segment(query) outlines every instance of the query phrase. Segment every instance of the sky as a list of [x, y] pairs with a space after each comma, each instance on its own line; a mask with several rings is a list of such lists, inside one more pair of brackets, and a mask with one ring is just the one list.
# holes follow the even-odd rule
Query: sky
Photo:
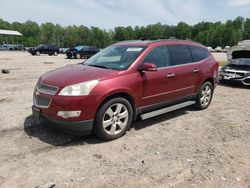
[[220, 21], [224, 22], [229, 19], [235, 19], [237, 16], [250, 17], [250, 0], [0, 0], [0, 18], [1, 18], [9, 22], [23, 22], [30, 20], [38, 22], [39, 24], [47, 22], [57, 23], [63, 26], [73, 25], [96, 26], [105, 29], [112, 29], [118, 26], [144, 26], [160, 22], [163, 24], [174, 25], [182, 21], [192, 25], [202, 21], [208, 21], [213, 22]]

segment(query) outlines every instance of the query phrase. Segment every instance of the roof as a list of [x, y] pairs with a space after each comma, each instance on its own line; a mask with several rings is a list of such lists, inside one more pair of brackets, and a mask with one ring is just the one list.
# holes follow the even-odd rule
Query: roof
[[1, 30], [0, 28], [0, 35], [10, 35], [19, 36], [23, 36], [20, 32], [12, 30]]
[[115, 44], [118, 45], [116, 44], [123, 45], [132, 45], [145, 46], [149, 46], [151, 44], [164, 43], [168, 42], [166, 43], [174, 45], [186, 44], [193, 45], [204, 46], [201, 44], [193, 41], [187, 40], [170, 39], [161, 39], [157, 40], [135, 40], [121, 41]]

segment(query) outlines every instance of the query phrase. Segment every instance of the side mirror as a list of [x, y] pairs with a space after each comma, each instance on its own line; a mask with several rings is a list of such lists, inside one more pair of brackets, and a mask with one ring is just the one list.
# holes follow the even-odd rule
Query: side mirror
[[156, 65], [151, 63], [146, 62], [144, 63], [143, 64], [141, 68], [141, 71], [157, 71], [157, 66]]

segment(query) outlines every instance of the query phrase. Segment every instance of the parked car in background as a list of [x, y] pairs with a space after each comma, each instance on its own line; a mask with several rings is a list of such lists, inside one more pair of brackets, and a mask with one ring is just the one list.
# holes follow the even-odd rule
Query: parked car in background
[[43, 54], [53, 55], [57, 56], [59, 52], [59, 48], [55, 45], [47, 44], [42, 44], [34, 48], [29, 48], [28, 52], [29, 50], [29, 54], [30, 52], [33, 56], [34, 55], [40, 56], [38, 55]]
[[4, 44], [2, 45], [1, 46], [2, 51], [3, 50], [14, 51], [21, 51], [25, 49], [23, 45], [21, 44]]
[[81, 46], [77, 46], [73, 48], [68, 49], [66, 52], [66, 54], [67, 58], [76, 58], [74, 59], [88, 58], [92, 56], [100, 51], [98, 48], [91, 46], [79, 45]]
[[0, 51], [7, 51], [8, 49], [4, 46], [0, 45]]
[[214, 52], [223, 52], [223, 50], [221, 46], [217, 46], [214, 50], [216, 51]]
[[214, 49], [211, 47], [207, 47], [208, 51], [210, 52], [214, 52]]
[[238, 45], [231, 48], [230, 49], [227, 54], [228, 58], [228, 64], [222, 67], [219, 72], [219, 80], [223, 82], [234, 82], [241, 83], [244, 85], [250, 86], [250, 40], [247, 44], [247, 42], [240, 42]]
[[175, 40], [159, 40], [155, 41], [127, 41], [117, 43], [104, 49], [83, 63], [64, 67], [46, 73], [40, 77], [35, 88], [34, 97], [33, 115], [37, 118], [41, 118], [51, 122], [51, 125], [71, 133], [81, 135], [93, 133], [101, 139], [112, 140], [121, 137], [126, 131], [134, 120], [139, 116], [144, 120], [158, 115], [191, 105], [195, 105], [197, 109], [203, 110], [207, 108], [211, 102], [218, 75], [218, 63], [205, 47], [201, 44], [189, 41]]
[[223, 52], [228, 52], [230, 48], [230, 46], [225, 46], [223, 50]]

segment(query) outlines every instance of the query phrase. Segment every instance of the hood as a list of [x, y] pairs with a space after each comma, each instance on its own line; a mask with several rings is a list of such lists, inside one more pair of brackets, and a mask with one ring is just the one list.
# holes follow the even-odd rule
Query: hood
[[37, 48], [32, 47], [31, 49], [30, 47], [28, 51], [33, 51]]
[[102, 80], [113, 76], [118, 74], [118, 71], [108, 69], [93, 67], [81, 64], [74, 64], [76, 65], [71, 65], [50, 71], [46, 73], [41, 76], [40, 81], [46, 84], [56, 86], [62, 87], [70, 85], [88, 81], [98, 79], [98, 80]]
[[246, 41], [242, 41], [237, 44], [239, 45], [234, 46], [227, 52], [227, 56], [229, 61], [234, 59], [249, 58], [250, 58], [250, 40], [244, 40]]
[[74, 46], [73, 48], [69, 48], [66, 52], [67, 53], [73, 53], [71, 52], [75, 53], [80, 51], [78, 50], [77, 50]]
[[232, 51], [231, 57], [232, 55], [232, 60], [241, 59], [249, 59], [250, 61], [250, 49], [248, 50], [238, 50]]

